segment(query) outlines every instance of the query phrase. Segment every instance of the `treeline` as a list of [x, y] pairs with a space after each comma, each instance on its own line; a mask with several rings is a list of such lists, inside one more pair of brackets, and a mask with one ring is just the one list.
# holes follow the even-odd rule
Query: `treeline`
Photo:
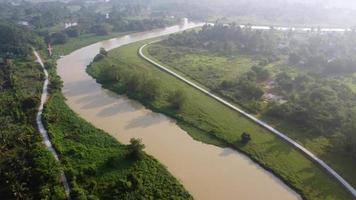
[[[162, 83], [157, 79], [151, 76], [135, 70], [131, 70], [125, 69], [125, 63], [114, 64], [110, 64], [104, 63], [100, 68], [96, 66], [94, 68], [92, 65], [102, 60], [107, 56], [107, 52], [103, 49], [101, 49], [98, 55], [94, 59], [93, 63], [89, 65], [87, 69], [90, 74], [95, 77], [99, 81], [104, 84], [115, 84], [115, 90], [120, 93], [124, 93], [134, 98], [139, 99], [147, 104], [152, 103], [162, 95], [161, 88]], [[168, 102], [170, 102], [169, 106], [172, 110], [177, 111], [183, 106], [186, 99], [186, 94], [179, 90], [170, 93], [167, 97]]]
[[294, 77], [286, 73], [280, 73], [275, 80], [278, 88], [287, 98], [289, 102], [282, 104], [273, 104], [269, 106], [267, 113], [272, 116], [276, 117], [280, 119], [287, 120], [298, 125], [298, 126], [310, 128], [315, 134], [321, 134], [326, 136], [332, 138], [335, 143], [341, 145], [343, 152], [355, 158], [356, 158], [356, 136], [355, 132], [356, 118], [356, 94], [347, 86], [337, 81], [308, 75], [299, 75]]
[[119, 2], [108, 3], [100, 2], [91, 3], [79, 2], [63, 3], [65, 2], [43, 2], [39, 3], [21, 2], [15, 5], [8, 3], [0, 3], [0, 18], [15, 24], [19, 24], [22, 28], [31, 29], [46, 39], [46, 42], [57, 44], [62, 44], [68, 41], [68, 37], [75, 37], [85, 33], [91, 33], [99, 35], [107, 35], [113, 31], [118, 32], [141, 31], [164, 27], [175, 23], [180, 19], [171, 17], [165, 13], [157, 13], [148, 8], [142, 3], [131, 3], [123, 4]]
[[42, 40], [35, 34], [31, 31], [26, 28], [10, 23], [5, 22], [0, 19], [0, 58], [10, 58], [23, 57], [29, 55], [32, 51], [31, 47], [40, 47], [42, 44]]
[[[198, 52], [207, 52], [231, 57], [240, 54], [251, 56], [258, 60], [259, 64], [252, 67], [250, 71], [236, 79], [222, 80], [220, 86], [212, 89], [230, 98], [251, 111], [272, 116], [276, 119], [286, 121], [299, 126], [308, 128], [317, 135], [322, 135], [332, 138], [332, 143], [345, 154], [356, 158], [356, 141], [355, 126], [356, 94], [346, 85], [336, 77], [347, 75], [356, 72], [355, 48], [356, 34], [351, 31], [343, 33], [323, 33], [317, 30], [305, 33], [289, 31], [282, 32], [273, 30], [254, 30], [250, 27], [242, 28], [234, 24], [224, 25], [219, 23], [214, 26], [206, 25], [199, 31], [191, 31], [174, 35], [160, 43], [169, 47], [178, 47], [194, 49]], [[262, 96], [266, 92], [264, 88], [268, 82], [272, 83], [272, 90], [274, 94], [283, 97], [286, 103], [274, 102], [264, 105]], [[279, 66], [280, 70], [272, 74], [265, 66], [269, 64]], [[292, 74], [290, 69], [294, 69]]]
[[228, 97], [233, 100], [238, 102], [247, 109], [252, 112], [257, 112], [261, 111], [262, 107], [262, 103], [261, 101], [264, 94], [265, 93], [260, 83], [265, 81], [269, 79], [271, 75], [269, 71], [260, 65], [253, 65], [251, 70], [243, 74], [239, 78], [232, 80], [223, 80], [217, 88], [214, 88], [214, 90], [223, 95]]
[[200, 31], [187, 31], [182, 34], [175, 34], [163, 42], [168, 45], [178, 45], [188, 47], [205, 49], [212, 52], [227, 55], [232, 55], [238, 52], [253, 54], [261, 54], [269, 57], [269, 61], [276, 60], [277, 43], [280, 39], [279, 35], [271, 31], [260, 31], [252, 30], [251, 27], [242, 28], [236, 24], [231, 24], [227, 25], [220, 23], [216, 23], [214, 26], [210, 25], [204, 25]]
[[342, 33], [329, 33], [329, 34], [318, 32], [301, 37], [295, 34], [291, 33], [290, 38], [286, 41], [289, 59], [289, 63], [298, 66], [316, 73], [327, 75], [343, 75], [356, 72], [356, 60], [354, 56], [356, 54], [356, 50], [354, 47], [356, 44], [356, 33], [353, 31]]
[[249, 25], [242, 29], [239, 25], [233, 24], [224, 24], [218, 23], [214, 25], [206, 25], [199, 31], [191, 31], [181, 34], [177, 34], [165, 40], [165, 44], [173, 46], [177, 45], [195, 48], [199, 48], [208, 50], [214, 53], [218, 53], [226, 55], [233, 55], [237, 53], [249, 54], [262, 57], [268, 63], [282, 59], [287, 55], [289, 64], [295, 65], [315, 73], [330, 75], [341, 75], [356, 72], [356, 61], [354, 57], [356, 50], [354, 47], [356, 44], [356, 33], [352, 31], [341, 33], [323, 33], [317, 29], [313, 31], [304, 33], [291, 31], [280, 32], [274, 30], [272, 26], [270, 30], [253, 30]]

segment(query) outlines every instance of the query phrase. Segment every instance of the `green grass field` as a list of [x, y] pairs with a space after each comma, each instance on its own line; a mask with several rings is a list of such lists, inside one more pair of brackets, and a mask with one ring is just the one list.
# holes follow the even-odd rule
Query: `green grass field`
[[[139, 71], [148, 76], [157, 78], [161, 85], [159, 89], [160, 94], [154, 101], [150, 102], [140, 98], [138, 95], [128, 93], [129, 97], [136, 98], [148, 107], [155, 111], [164, 113], [177, 119], [179, 125], [191, 134], [194, 138], [202, 141], [219, 145], [227, 145], [244, 152], [263, 166], [271, 170], [294, 188], [307, 199], [333, 200], [338, 199], [353, 199], [351, 195], [340, 186], [336, 181], [323, 171], [315, 164], [289, 145], [272, 134], [248, 120], [244, 117], [182, 82], [172, 76], [165, 73], [140, 58], [137, 53], [139, 47], [148, 41], [143, 41], [126, 46], [110, 51], [108, 57], [100, 61], [93, 64], [88, 68], [88, 72], [99, 81], [103, 79], [101, 71], [106, 66], [116, 65], [123, 75], [127, 75], [132, 71]], [[168, 105], [167, 95], [178, 88], [187, 94], [187, 99], [180, 112], [176, 112], [170, 109]], [[105, 82], [103, 86], [117, 92], [122, 92], [120, 82]], [[243, 131], [250, 133], [252, 139], [248, 144], [244, 145], [240, 142], [240, 137]]]
[[[241, 58], [236, 58], [236, 60], [243, 60], [230, 63], [223, 62], [227, 57], [221, 56], [217, 57], [216, 55], [206, 52], [203, 53], [182, 48], [177, 48], [169, 47], [158, 44], [152, 44], [144, 49], [146, 54], [163, 65], [175, 70], [189, 78], [198, 82], [211, 89], [215, 88], [212, 82], [218, 82], [222, 79], [229, 79], [232, 77], [237, 77], [242, 73], [254, 63], [250, 60], [248, 60], [249, 56], [240, 55]], [[339, 156], [343, 154], [333, 144], [330, 137], [326, 137], [322, 135], [314, 133], [313, 130], [279, 119], [278, 120], [270, 117], [263, 113], [257, 116], [270, 124], [271, 124], [279, 130], [291, 137], [316, 154], [330, 165], [347, 180], [353, 185], [356, 186], [356, 178], [354, 170], [356, 167], [356, 161], [348, 156]], [[290, 74], [299, 74], [304, 72], [295, 68], [281, 64], [277, 62], [278, 63], [272, 63], [266, 66], [273, 76], [282, 71], [288, 72]], [[338, 80], [348, 84], [351, 88], [355, 89], [355, 87], [351, 76], [349, 79]], [[221, 64], [214, 64], [220, 68], [213, 71], [207, 70], [212, 63], [222, 61]], [[205, 78], [205, 73], [216, 74], [214, 73], [220, 74], [220, 78], [213, 77]], [[242, 67], [236, 64], [236, 62], [239, 62], [246, 66], [239, 70], [233, 68], [238, 68]], [[203, 70], [197, 71], [198, 75], [195, 75], [195, 69], [200, 67]]]

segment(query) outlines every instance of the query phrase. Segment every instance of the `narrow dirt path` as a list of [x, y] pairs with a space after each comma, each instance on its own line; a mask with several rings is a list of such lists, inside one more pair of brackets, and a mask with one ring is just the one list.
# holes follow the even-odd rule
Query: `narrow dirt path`
[[[38, 112], [36, 116], [36, 121], [38, 129], [43, 139], [43, 142], [46, 146], [48, 150], [52, 153], [55, 158], [57, 162], [59, 162], [59, 158], [57, 153], [53, 147], [53, 146], [49, 138], [47, 130], [44, 127], [42, 120], [42, 116], [44, 104], [45, 104], [48, 96], [48, 86], [49, 82], [48, 77], [48, 73], [44, 66], [44, 65], [38, 53], [34, 50], [34, 55], [36, 56], [37, 60], [37, 61], [41, 66], [45, 75], [45, 80], [43, 86], [40, 105], [38, 109]], [[66, 196], [68, 200], [70, 200], [70, 190], [68, 182], [66, 177], [63, 171], [61, 173], [61, 181], [63, 184], [65, 191]]]

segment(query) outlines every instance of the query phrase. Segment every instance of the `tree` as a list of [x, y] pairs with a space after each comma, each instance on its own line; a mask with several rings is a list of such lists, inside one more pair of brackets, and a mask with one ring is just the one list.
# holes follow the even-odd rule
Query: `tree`
[[99, 53], [105, 56], [107, 56], [108, 52], [103, 48], [100, 48], [100, 49]]
[[97, 62], [101, 60], [105, 57], [103, 54], [100, 53], [98, 54], [94, 57], [93, 62]]
[[259, 87], [256, 83], [245, 78], [241, 78], [238, 83], [237, 90], [238, 88], [238, 91], [236, 95], [238, 98], [251, 99], [252, 99], [256, 100], [261, 98], [262, 97], [264, 93], [260, 86]]
[[74, 27], [70, 27], [65, 30], [66, 34], [70, 37], [78, 37], [80, 35], [80, 31], [78, 27], [76, 26]]
[[130, 153], [130, 155], [131, 155], [136, 158], [139, 159], [141, 159], [142, 158], [144, 154], [143, 153], [143, 149], [146, 147], [144, 146], [146, 145], [142, 144], [142, 140], [141, 139], [131, 138], [130, 140], [130, 144], [128, 145]]
[[156, 79], [151, 78], [147, 79], [143, 85], [143, 88], [140, 89], [143, 91], [141, 91], [144, 98], [150, 101], [154, 100], [159, 94], [159, 88], [160, 84], [157, 79]]
[[251, 138], [250, 134], [249, 134], [245, 132], [244, 131], [241, 135], [241, 142], [245, 144], [249, 142], [251, 139]]
[[139, 91], [142, 85], [143, 76], [141, 74], [137, 73], [134, 73], [132, 74], [128, 77], [125, 79], [124, 80], [126, 87], [127, 91], [131, 92], [135, 92]]
[[261, 66], [253, 66], [251, 69], [256, 73], [256, 77], [258, 81], [266, 81], [270, 76], [270, 74], [268, 70]]
[[279, 74], [278, 74], [276, 78], [276, 81], [279, 87], [284, 91], [288, 93], [292, 91], [293, 89], [293, 81], [292, 77], [288, 74], [284, 72], [283, 72]]
[[51, 39], [52, 43], [57, 44], [63, 44], [67, 42], [67, 35], [65, 33], [61, 32], [56, 32], [58, 33], [54, 33], [51, 35]]
[[177, 90], [175, 91], [169, 95], [169, 99], [168, 99], [170, 103], [172, 108], [179, 110], [181, 109], [185, 102], [187, 97], [186, 96], [185, 92], [181, 90]]
[[102, 24], [98, 24], [92, 27], [92, 32], [96, 33], [98, 35], [108, 35], [112, 28], [109, 24], [105, 23], [100, 23]]

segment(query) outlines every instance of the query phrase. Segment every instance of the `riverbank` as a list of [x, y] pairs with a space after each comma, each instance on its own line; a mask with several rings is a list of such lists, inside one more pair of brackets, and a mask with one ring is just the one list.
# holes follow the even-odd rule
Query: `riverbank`
[[[143, 197], [157, 199], [167, 199], [171, 198], [180, 199], [192, 199], [191, 195], [187, 192], [181, 184], [156, 159], [151, 156], [144, 154], [143, 158], [139, 160], [132, 158], [129, 154], [130, 150], [128, 146], [121, 144], [115, 139], [102, 130], [96, 128], [78, 116], [66, 105], [65, 100], [61, 93], [61, 81], [56, 72], [56, 66], [53, 60], [47, 59], [46, 67], [49, 71], [51, 83], [49, 89], [51, 93], [50, 97], [44, 111], [44, 123], [55, 149], [58, 153], [66, 175], [67, 175], [73, 199], [84, 198], [111, 198], [116, 197], [120, 199], [137, 199]], [[66, 54], [73, 50], [102, 39], [101, 37], [93, 36], [89, 38], [85, 37], [80, 37], [67, 44], [53, 47], [56, 49], [61, 49], [61, 53]], [[120, 35], [124, 33], [118, 33], [115, 35]]]
[[[190, 128], [181, 126], [190, 133], [194, 130], [200, 130], [199, 139], [212, 138], [219, 138], [219, 141], [225, 141], [234, 148], [239, 149], [247, 154], [266, 168], [273, 169], [273, 172], [280, 175], [287, 182], [295, 187], [307, 199], [352, 199], [352, 197], [337, 183], [300, 153], [287, 144], [248, 120], [207, 97], [195, 89], [187, 87], [186, 85], [173, 77], [158, 70], [158, 69], [139, 58], [137, 54], [138, 48], [146, 42], [139, 42], [128, 46], [116, 49], [110, 52], [108, 58], [92, 65], [89, 69], [91, 74], [98, 78], [101, 65], [117, 65], [124, 68], [132, 68], [143, 72], [159, 79], [160, 81], [165, 83], [160, 87], [161, 97], [151, 102], [139, 100], [155, 110], [169, 115], [177, 119], [179, 124], [184, 123]], [[187, 102], [179, 113], [175, 113], [167, 108], [166, 94], [171, 92], [173, 88], [183, 90], [187, 95]], [[240, 142], [240, 136], [242, 132], [247, 132], [251, 134], [252, 139], [250, 143], [244, 145]], [[111, 83], [104, 83], [105, 86], [117, 92], [121, 92], [119, 85]], [[324, 186], [321, 189], [320, 185]]]
[[72, 111], [67, 106], [64, 99], [60, 93], [54, 93], [49, 100], [45, 110], [45, 122], [54, 145], [59, 153], [72, 190], [72, 195], [74, 199], [88, 197], [92, 198], [107, 199], [115, 197], [121, 199], [138, 199], [142, 197], [157, 199], [167, 199], [171, 198], [182, 199], [193, 199], [180, 183], [155, 159], [152, 156], [144, 155], [143, 159], [137, 160], [129, 155], [130, 150], [127, 145], [120, 144], [117, 140], [80, 118]]

